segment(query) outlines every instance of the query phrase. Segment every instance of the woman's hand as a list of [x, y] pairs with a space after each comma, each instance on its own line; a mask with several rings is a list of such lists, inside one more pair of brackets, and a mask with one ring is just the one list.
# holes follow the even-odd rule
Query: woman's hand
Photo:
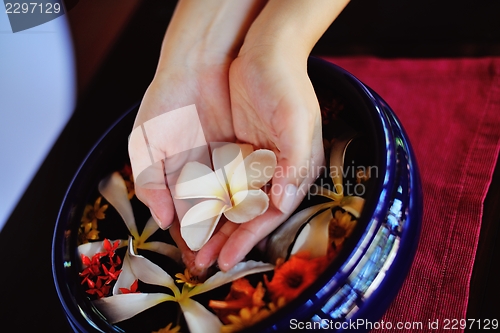
[[272, 181], [272, 187], [270, 193], [272, 203], [266, 213], [249, 222], [242, 224], [226, 223], [221, 228], [200, 251], [196, 257], [196, 266], [201, 269], [211, 265], [217, 260], [221, 270], [227, 270], [243, 259], [249, 251], [289, 217], [300, 203], [308, 191], [309, 187], [318, 176], [318, 169], [324, 162], [321, 127], [321, 119], [319, 105], [313, 88], [307, 74], [307, 59], [313, 47], [324, 32], [347, 4], [349, 0], [315, 0], [313, 5], [309, 0], [270, 0], [251, 26], [237, 58], [232, 62], [229, 75], [231, 106], [235, 135], [238, 140], [252, 144], [257, 147], [271, 149], [276, 153], [278, 162]]
[[[178, 224], [171, 194], [166, 182], [165, 174], [175, 174], [182, 166], [182, 162], [173, 158], [183, 145], [189, 148], [190, 144], [198, 145], [200, 140], [206, 142], [235, 142], [235, 137], [233, 127], [229, 93], [229, 69], [242, 43], [249, 26], [263, 5], [263, 0], [243, 0], [239, 1], [227, 0], [180, 0], [165, 36], [155, 77], [146, 92], [138, 112], [129, 142], [129, 150], [135, 182], [136, 196], [149, 207], [153, 217], [161, 228], [166, 229], [174, 223]], [[172, 233], [177, 244], [183, 253], [185, 263], [190, 269], [195, 270], [193, 266], [195, 254], [186, 246], [182, 238], [174, 230], [178, 230], [177, 224]], [[174, 110], [195, 105], [178, 112]], [[208, 153], [208, 146], [201, 149]]]

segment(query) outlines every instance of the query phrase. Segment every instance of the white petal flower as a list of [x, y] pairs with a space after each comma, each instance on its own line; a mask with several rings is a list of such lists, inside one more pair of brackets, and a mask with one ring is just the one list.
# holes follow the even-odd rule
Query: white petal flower
[[181, 235], [191, 250], [199, 250], [210, 238], [220, 218], [224, 214], [227, 219], [236, 223], [242, 223], [247, 222], [264, 213], [269, 208], [269, 196], [261, 189], [272, 177], [277, 163], [275, 153], [269, 150], [262, 149], [254, 151], [250, 145], [243, 145], [231, 143], [214, 149], [212, 155], [214, 171], [207, 166], [198, 162], [189, 162], [182, 169], [175, 187], [175, 199], [198, 199], [197, 203], [192, 206], [184, 215], [181, 220]]
[[[345, 152], [347, 147], [353, 138], [346, 138], [348, 139], [333, 141], [330, 156], [330, 173], [334, 186], [335, 191], [314, 184], [310, 187], [309, 194], [322, 196], [327, 198], [331, 201], [303, 209], [292, 216], [283, 224], [278, 228], [268, 241], [268, 256], [272, 263], [279, 258], [287, 258], [291, 243], [294, 242], [292, 249], [289, 254], [293, 254], [304, 251], [309, 252], [311, 258], [319, 257], [326, 255], [330, 244], [329, 225], [333, 217], [332, 209], [339, 207], [351, 214], [356, 218], [359, 218], [366, 199], [356, 196], [344, 196], [343, 185], [343, 172]], [[297, 235], [296, 239], [289, 235]]]
[[[178, 262], [181, 262], [180, 250], [176, 247], [167, 243], [156, 241], [146, 242], [149, 237], [160, 228], [151, 216], [141, 234], [138, 232], [131, 203], [128, 197], [128, 193], [124, 179], [119, 172], [115, 172], [100, 182], [98, 188], [101, 194], [117, 211], [122, 218], [128, 229], [132, 237], [127, 240], [120, 240], [119, 247], [129, 246], [133, 242], [133, 248], [153, 251], [169, 257]], [[104, 248], [103, 241], [82, 244], [78, 248], [79, 253], [85, 255], [89, 258], [98, 253], [103, 252]], [[118, 279], [121, 283], [116, 283], [113, 289], [113, 294], [119, 294], [119, 287], [130, 287], [130, 282], [127, 286], [127, 280], [129, 265], [127, 256], [125, 256], [122, 269]]]
[[[267, 263], [251, 261], [241, 262], [228, 272], [219, 272], [204, 282], [192, 288], [183, 288], [179, 290], [171, 276], [158, 266], [146, 258], [134, 252], [133, 247], [129, 247], [127, 254], [129, 268], [127, 280], [132, 281], [138, 280], [153, 285], [165, 286], [172, 291], [173, 295], [161, 293], [138, 293], [120, 294], [96, 300], [92, 302], [104, 315], [110, 323], [116, 323], [128, 319], [145, 310], [165, 301], [177, 301], [182, 310], [191, 333], [219, 332], [222, 325], [219, 319], [201, 304], [190, 298], [208, 291], [247, 275], [268, 271], [274, 269], [273, 265]], [[119, 287], [129, 286], [125, 284]]]

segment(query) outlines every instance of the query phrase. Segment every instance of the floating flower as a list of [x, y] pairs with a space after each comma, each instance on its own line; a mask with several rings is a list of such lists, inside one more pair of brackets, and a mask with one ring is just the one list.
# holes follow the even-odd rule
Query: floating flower
[[[119, 247], [130, 246], [132, 242], [135, 249], [149, 250], [169, 257], [178, 262], [181, 262], [180, 252], [178, 248], [170, 244], [158, 241], [147, 242], [148, 238], [160, 228], [151, 216], [141, 234], [139, 234], [136, 224], [132, 206], [128, 197], [128, 193], [126, 185], [120, 173], [115, 172], [100, 182], [98, 188], [101, 194], [116, 210], [120, 215], [125, 223], [132, 237], [130, 240], [119, 240]], [[105, 242], [93, 242], [81, 245], [78, 248], [79, 253], [90, 257], [97, 253], [103, 252], [105, 246]], [[129, 257], [126, 253], [123, 263], [122, 270], [127, 270], [131, 267], [128, 262]], [[124, 280], [119, 285], [130, 286], [134, 280]], [[118, 282], [113, 289], [113, 294], [119, 293]], [[127, 274], [121, 274], [118, 280], [123, 280]]]
[[228, 324], [231, 322], [226, 318], [230, 315], [237, 315], [242, 308], [251, 308], [256, 307], [261, 308], [266, 305], [263, 299], [266, 292], [261, 282], [254, 288], [245, 277], [234, 281], [233, 282], [229, 293], [226, 297], [224, 301], [212, 300], [209, 302], [209, 306], [215, 311], [224, 324]]
[[334, 244], [335, 248], [336, 249], [340, 248], [343, 243], [345, 239], [349, 237], [353, 231], [356, 224], [355, 219], [353, 222], [351, 214], [345, 211], [337, 210], [334, 216], [331, 220], [329, 224], [329, 233], [330, 243]]
[[178, 273], [174, 276], [177, 278], [176, 282], [179, 283], [183, 283], [189, 287], [192, 288], [197, 285], [203, 283], [199, 281], [197, 277], [192, 275], [186, 267], [184, 274], [182, 273]]
[[125, 183], [127, 189], [128, 195], [129, 200], [132, 199], [135, 194], [135, 187], [132, 172], [131, 166], [127, 164], [119, 171]]
[[276, 302], [271, 302], [266, 305], [262, 307], [258, 306], [247, 307], [239, 309], [236, 313], [228, 315], [224, 326], [221, 327], [221, 333], [231, 333], [240, 331], [253, 325], [266, 318], [281, 308], [287, 303], [284, 297], [280, 297]]
[[[356, 219], [359, 218], [366, 199], [356, 196], [344, 196], [343, 187], [343, 177], [342, 172], [343, 168], [345, 151], [352, 138], [344, 140], [333, 140], [332, 143], [330, 157], [330, 171], [335, 191], [315, 185], [311, 186], [309, 194], [322, 196], [328, 198], [329, 202], [324, 203], [309, 207], [296, 213], [284, 223], [270, 236], [267, 249], [268, 255], [271, 261], [275, 261], [279, 258], [285, 258], [290, 254], [295, 254], [301, 252], [308, 252], [312, 258], [322, 257], [332, 252], [331, 250], [330, 229], [335, 228], [335, 226], [330, 227], [331, 222], [336, 222], [332, 212], [340, 208], [351, 215]], [[351, 232], [354, 227], [355, 221], [348, 228]], [[350, 231], [342, 240], [350, 236]], [[339, 246], [338, 242], [334, 245]]]
[[[219, 332], [222, 325], [219, 319], [201, 304], [193, 300], [192, 297], [209, 291], [247, 275], [272, 270], [274, 266], [266, 263], [251, 261], [241, 262], [225, 273], [221, 271], [209, 278], [203, 283], [191, 288], [184, 284], [182, 290], [177, 287], [172, 277], [158, 266], [146, 258], [134, 252], [133, 246], [129, 246], [128, 252], [130, 269], [122, 271], [122, 275], [129, 275], [125, 280], [137, 279], [147, 284], [162, 286], [169, 288], [173, 294], [157, 293], [138, 293], [118, 294], [93, 301], [94, 304], [110, 323], [115, 323], [128, 319], [145, 310], [163, 302], [170, 301], [177, 302], [182, 310], [190, 331], [194, 333], [202, 332], [204, 333]], [[116, 284], [120, 288], [124, 287], [119, 279]]]
[[223, 333], [231, 333], [240, 331], [253, 325], [268, 317], [272, 312], [268, 309], [255, 306], [251, 308], [243, 308], [239, 311], [237, 315], [232, 314], [228, 316], [229, 324], [222, 326], [220, 332]]
[[105, 212], [108, 207], [107, 203], [106, 205], [101, 206], [102, 197], [99, 196], [94, 203], [94, 205], [88, 205], [84, 208], [84, 212], [81, 219], [81, 224], [78, 233], [79, 243], [81, 244], [88, 243], [89, 240], [97, 240], [99, 237], [98, 224], [98, 220], [103, 220], [105, 217]]
[[84, 268], [80, 275], [83, 278], [81, 284], [87, 284], [88, 288], [86, 291], [89, 294], [94, 295], [100, 298], [108, 295], [110, 290], [110, 285], [112, 282], [117, 280], [121, 272], [121, 271], [116, 268], [122, 263], [118, 256], [115, 258], [115, 251], [120, 241], [116, 241], [113, 245], [109, 240], [105, 239], [104, 242], [104, 246], [105, 252], [95, 254], [90, 258], [81, 253], [81, 257]]
[[94, 205], [86, 205], [81, 221], [81, 222], [86, 223], [90, 223], [96, 226], [97, 226], [97, 220], [101, 220], [105, 218], [105, 214], [104, 213], [108, 207], [107, 203], [101, 207], [101, 203], [102, 197], [99, 196], [94, 203]]
[[208, 240], [212, 234], [222, 214], [229, 220], [236, 223], [248, 222], [266, 211], [269, 205], [269, 197], [261, 188], [269, 182], [273, 175], [276, 164], [276, 156], [272, 151], [263, 149], [254, 151], [251, 145], [243, 145], [231, 143], [214, 149], [212, 155], [214, 171], [207, 166], [198, 162], [188, 162], [182, 169], [175, 187], [175, 199], [203, 199], [190, 208], [181, 219], [181, 235], [191, 249], [195, 251], [200, 249]]
[[356, 183], [359, 184], [360, 184], [367, 181], [371, 178], [371, 169], [367, 168], [369, 169], [362, 167], [364, 168], [358, 168], [356, 171]]
[[129, 288], [119, 288], [122, 294], [137, 293], [138, 293], [138, 280], [136, 279]]
[[167, 326], [157, 331], [153, 332], [154, 333], [179, 333], [180, 331], [180, 326], [178, 326], [172, 327], [173, 324], [171, 323], [170, 322]]
[[274, 275], [271, 281], [268, 280], [267, 276], [264, 276], [264, 280], [273, 301], [277, 302], [283, 297], [288, 302], [295, 298], [303, 291], [315, 281], [317, 276], [323, 272], [328, 262], [325, 257], [311, 259], [307, 253], [301, 253], [291, 256], [289, 260], [277, 265], [275, 269]]

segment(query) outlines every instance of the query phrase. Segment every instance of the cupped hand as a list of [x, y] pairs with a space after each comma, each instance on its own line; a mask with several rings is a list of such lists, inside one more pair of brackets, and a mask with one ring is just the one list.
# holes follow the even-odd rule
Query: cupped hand
[[219, 268], [227, 271], [244, 258], [247, 253], [285, 220], [297, 207], [318, 175], [318, 167], [324, 164], [320, 109], [314, 90], [307, 74], [307, 57], [294, 56], [285, 52], [272, 52], [273, 48], [266, 47], [260, 48], [256, 47], [236, 58], [230, 66], [229, 80], [232, 116], [235, 136], [238, 140], [252, 144], [256, 147], [270, 149], [276, 153], [278, 162], [272, 181], [270, 195], [272, 204], [264, 214], [249, 222], [241, 224], [227, 222], [220, 229], [198, 253], [195, 260], [196, 266], [200, 269], [210, 266], [218, 259]]
[[[178, 224], [174, 205], [169, 188], [166, 184], [165, 174], [175, 174], [185, 162], [175, 157], [180, 145], [190, 146], [190, 141], [200, 139], [194, 124], [201, 123], [203, 140], [208, 141], [231, 142], [235, 140], [230, 109], [228, 78], [229, 64], [218, 64], [218, 65], [191, 67], [184, 69], [176, 68], [172, 71], [163, 71], [157, 74], [145, 94], [137, 115], [129, 142], [129, 150], [135, 181], [135, 191], [138, 198], [150, 208], [153, 217], [162, 229], [170, 227], [173, 223]], [[173, 231], [174, 239], [182, 251], [185, 264], [189, 267], [193, 267], [195, 254], [185, 245], [181, 237]], [[197, 111], [194, 115], [198, 117], [199, 121], [193, 117], [193, 111], [186, 118], [181, 115], [187, 111], [186, 106], [194, 105]], [[209, 151], [206, 146], [200, 150]], [[177, 112], [180, 116], [171, 117]], [[151, 158], [157, 162], [151, 164]], [[173, 230], [179, 229], [177, 224]], [[180, 108], [181, 112], [174, 111]]]

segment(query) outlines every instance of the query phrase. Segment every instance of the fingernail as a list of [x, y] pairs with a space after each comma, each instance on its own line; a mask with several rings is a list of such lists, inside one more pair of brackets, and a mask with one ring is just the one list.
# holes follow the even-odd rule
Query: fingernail
[[153, 218], [158, 225], [162, 230], [167, 230], [170, 226], [172, 224], [166, 225], [165, 226], [162, 222], [150, 207], [150, 211]]
[[287, 184], [285, 187], [279, 207], [280, 210], [284, 213], [289, 213], [292, 211], [297, 193], [297, 189], [298, 190], [296, 186], [292, 184]]

